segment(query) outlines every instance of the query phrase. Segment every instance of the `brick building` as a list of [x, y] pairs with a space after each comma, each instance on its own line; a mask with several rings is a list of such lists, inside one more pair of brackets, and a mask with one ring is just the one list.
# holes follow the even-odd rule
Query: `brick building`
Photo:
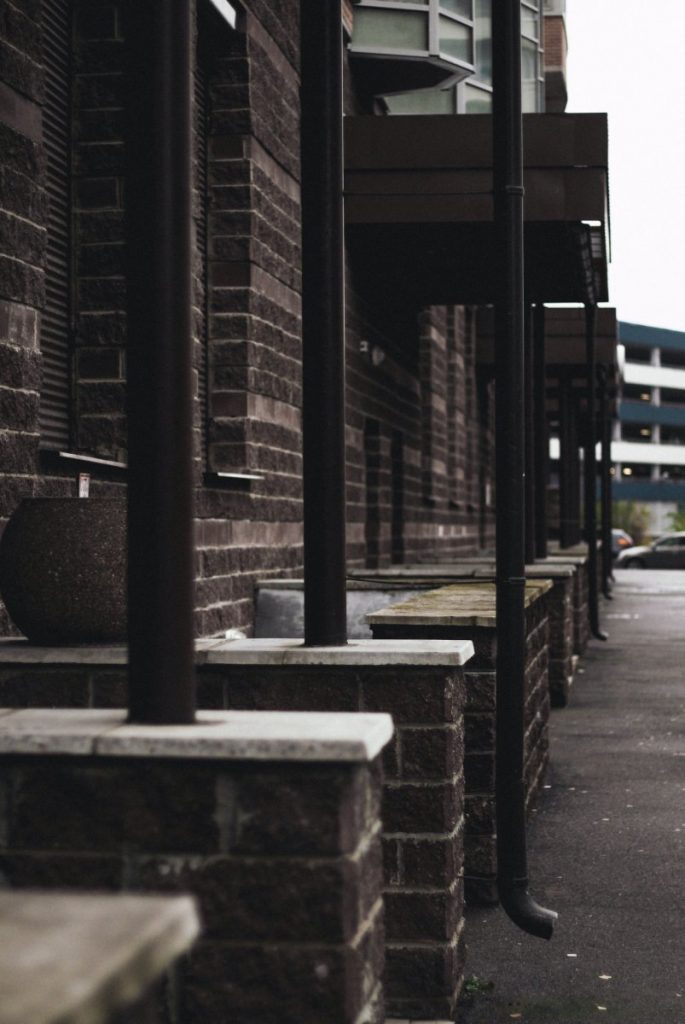
[[[451, 588], [437, 622], [396, 623], [388, 640], [203, 640], [177, 644], [189, 661], [169, 674], [160, 654], [152, 686], [130, 620], [129, 725], [124, 724], [126, 655], [121, 646], [67, 649], [5, 642], [0, 681], [2, 716], [2, 863], [9, 885], [192, 890], [206, 915], [206, 929], [179, 990], [186, 1020], [381, 1022], [384, 1004], [401, 1018], [451, 1015], [464, 978], [464, 876], [532, 933], [548, 937], [553, 915], [534, 905], [509, 849], [525, 853], [524, 812], [541, 784], [548, 754], [550, 620], [564, 704], [576, 655], [587, 640], [587, 588], [596, 595], [596, 564], [582, 552], [563, 565], [546, 559], [539, 582], [525, 582], [523, 550], [505, 580], [526, 618], [520, 632], [495, 604], [492, 558], [471, 567], [472, 583]], [[4, 524], [24, 497], [77, 496], [77, 474], [88, 474], [92, 496], [142, 493], [133, 454], [142, 431], [127, 430], [127, 367], [140, 410], [137, 346], [149, 325], [130, 255], [150, 233], [129, 214], [143, 194], [134, 160], [141, 134], [131, 122], [131, 82], [144, 80], [148, 126], [166, 125], [149, 144], [157, 156], [174, 138], [167, 97], [192, 88], [192, 209], [146, 219], [192, 241], [193, 461], [197, 638], [254, 628], [254, 591], [258, 579], [300, 577], [303, 566], [302, 242], [300, 131], [300, 0], [195, 1], [191, 67], [166, 61], [161, 104], [149, 103], [164, 61], [155, 54], [153, 74], [130, 26], [167, 26], [164, 54], [186, 52], [188, 5], [100, 0], [0, 0], [0, 222], [1, 516]], [[411, 562], [465, 571], [458, 558], [493, 548], [495, 522], [494, 398], [501, 353], [487, 359], [486, 307], [494, 302], [491, 8], [487, 0], [343, 0], [346, 205], [346, 551], [349, 570], [389, 574]], [[563, 116], [565, 34], [562, 4], [520, 0], [526, 199], [525, 249], [528, 319], [525, 352], [544, 356], [526, 405], [546, 441], [544, 302], [580, 302], [590, 311], [605, 297], [606, 122], [601, 115]], [[143, 246], [164, 312], [177, 307], [158, 282], [169, 254]], [[501, 681], [517, 694], [507, 726], [495, 725]], [[518, 26], [508, 40], [506, 63], [518, 76]], [[538, 477], [537, 522], [546, 534], [545, 481]], [[151, 313], [150, 352], [168, 338]], [[578, 391], [577, 414], [594, 406], [595, 388]], [[131, 527], [128, 552], [157, 537]], [[502, 778], [524, 783], [494, 806]], [[340, 54], [336, 8], [327, 66]], [[517, 488], [521, 499], [522, 445], [516, 443]], [[156, 621], [150, 614], [144, 646], [152, 650]], [[532, 428], [527, 439], [528, 480], [533, 475]], [[303, 105], [318, 91], [310, 72]], [[143, 394], [157, 403], [156, 379]]]
[[[197, 3], [194, 84], [195, 399], [196, 634], [209, 635], [232, 627], [253, 630], [255, 583], [259, 578], [302, 575], [298, 2], [283, 0], [276, 7], [254, 0], [220, 18], [212, 0]], [[23, 497], [75, 495], [77, 472], [90, 473], [92, 495], [120, 494], [126, 483], [126, 341], [124, 106], [126, 63], [124, 2], [6, 0], [2, 25], [0, 249], [0, 356], [3, 365], [0, 476], [0, 520], [5, 523]], [[378, 568], [401, 562], [446, 560], [492, 547], [494, 540], [493, 385], [478, 369], [475, 306], [459, 304], [434, 305], [408, 277], [379, 281], [374, 266], [386, 259], [368, 232], [347, 249], [347, 557], [351, 568]], [[346, 34], [345, 103], [348, 116], [489, 111], [492, 85], [488, 0], [439, 8], [443, 35], [434, 54], [408, 48], [403, 32], [425, 33], [424, 14], [348, 0], [342, 7]], [[563, 3], [523, 3], [524, 109], [563, 111], [566, 43]], [[379, 46], [378, 36], [398, 13], [411, 28], [397, 28], [401, 45]], [[468, 277], [472, 257], [467, 236], [456, 273]], [[2, 633], [13, 631], [3, 612]]]
[[625, 381], [618, 421], [615, 425], [612, 451], [615, 468], [613, 491], [615, 500], [634, 501], [646, 504], [650, 514], [649, 530], [656, 534], [669, 530], [671, 517], [685, 500], [685, 459], [682, 448], [685, 439], [683, 403], [683, 356], [685, 337], [682, 332], [623, 322], [619, 324], [619, 337], [625, 348]]
[[[198, 3], [195, 87], [196, 158], [195, 165], [195, 455], [197, 542], [197, 633], [205, 635], [234, 626], [252, 629], [254, 581], [260, 576], [301, 574], [300, 310], [297, 2], [249, 3], [239, 13], [235, 29], [217, 18], [209, 0]], [[126, 481], [124, 201], [125, 4], [6, 0], [3, 17], [0, 284], [0, 357], [3, 364], [0, 515], [5, 522], [24, 496], [74, 495], [78, 471], [90, 473], [92, 495], [119, 494]], [[487, 383], [479, 383], [475, 358], [475, 317], [465, 306], [421, 307], [411, 293], [379, 294], [351, 254], [348, 266], [347, 370], [348, 554], [350, 565], [371, 567], [475, 552], [493, 541], [492, 402]], [[349, 113], [383, 113], [362, 60], [347, 57], [346, 102]], [[355, 9], [345, 6], [346, 26], [351, 30]], [[440, 103], [446, 93], [431, 90]]]

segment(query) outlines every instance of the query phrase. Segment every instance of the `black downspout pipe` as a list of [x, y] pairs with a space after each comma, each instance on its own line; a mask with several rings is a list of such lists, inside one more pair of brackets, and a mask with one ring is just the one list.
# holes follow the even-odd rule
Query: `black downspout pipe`
[[545, 306], [539, 302], [535, 307], [534, 322], [534, 350], [533, 359], [535, 438], [535, 501], [536, 505], [535, 522], [535, 558], [544, 559], [548, 556], [547, 533], [547, 489], [549, 470], [549, 438], [546, 408], [545, 314]]
[[612, 599], [611, 582], [613, 575], [612, 552], [612, 498], [611, 475], [611, 458], [612, 424], [609, 409], [607, 370], [602, 365], [599, 369], [600, 403], [600, 418], [602, 438], [601, 483], [601, 523], [602, 545], [602, 566], [603, 594], [608, 599]]
[[574, 545], [572, 512], [573, 492], [573, 462], [575, 455], [573, 448], [572, 409], [572, 383], [568, 373], [561, 373], [559, 380], [559, 436], [560, 442], [559, 475], [560, 548], [565, 549]]
[[302, 304], [303, 356], [303, 451], [305, 644], [310, 645], [338, 645], [346, 643], [345, 530], [345, 428], [343, 152], [342, 120], [343, 116], [342, 24], [340, 3], [333, 0], [301, 0], [301, 118], [303, 287]]
[[128, 565], [129, 715], [131, 722], [151, 724], [190, 724], [195, 716], [193, 595], [194, 589], [192, 435], [191, 216], [191, 77], [192, 5], [185, 0], [150, 0], [129, 5], [127, 26], [128, 82], [126, 165], [128, 478]]
[[536, 489], [537, 485], [535, 457], [535, 391], [534, 368], [534, 306], [526, 301], [525, 310], [524, 341], [524, 379], [525, 403], [525, 565], [532, 564], [536, 556], [536, 532], [537, 528], [536, 513]]
[[608, 635], [601, 630], [599, 619], [598, 553], [597, 546], [597, 485], [596, 442], [597, 408], [596, 337], [596, 305], [589, 303], [585, 306], [587, 393], [587, 414], [585, 428], [585, 531], [588, 548], [589, 604], [590, 630], [596, 639], [607, 641]]
[[524, 550], [524, 437], [523, 368], [524, 296], [522, 116], [521, 107], [520, 0], [502, 0], [493, 6], [495, 254], [498, 263], [495, 311], [496, 391], [496, 559], [497, 563], [496, 604], [498, 639], [497, 663], [496, 778], [498, 885], [501, 903], [511, 919], [526, 932], [543, 938], [551, 938], [556, 914], [539, 906], [528, 893], [524, 781], [523, 772], [525, 660], [526, 656]]
[[582, 539], [581, 516], [581, 492], [580, 427], [581, 420], [580, 401], [571, 376], [569, 382], [571, 416], [570, 423], [571, 477], [570, 500], [570, 524], [571, 546], [579, 545]]

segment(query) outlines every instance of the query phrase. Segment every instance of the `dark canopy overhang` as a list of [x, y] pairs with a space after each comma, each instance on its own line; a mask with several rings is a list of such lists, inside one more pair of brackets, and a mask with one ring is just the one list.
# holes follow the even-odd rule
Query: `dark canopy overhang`
[[[488, 115], [435, 116], [347, 117], [345, 123], [345, 198], [347, 235], [356, 268], [383, 291], [410, 291], [420, 304], [487, 304], [493, 302], [495, 265], [493, 245], [492, 121]], [[606, 115], [535, 115], [524, 117], [526, 290], [531, 302], [594, 302], [607, 300], [608, 218], [608, 140]]]
[[[584, 401], [587, 391], [587, 372], [585, 326], [585, 317], [583, 308], [570, 307], [566, 308], [547, 308], [545, 312], [545, 357], [547, 384], [547, 409], [551, 419], [556, 421], [558, 409], [557, 395], [560, 377], [571, 377], [578, 401]], [[616, 310], [612, 308], [598, 308], [596, 323], [595, 354], [596, 367], [605, 371], [608, 393], [611, 399], [613, 414], [620, 386], [621, 370], [619, 359], [618, 331]], [[477, 363], [484, 370], [494, 372], [494, 347], [492, 310], [479, 310], [478, 324]]]

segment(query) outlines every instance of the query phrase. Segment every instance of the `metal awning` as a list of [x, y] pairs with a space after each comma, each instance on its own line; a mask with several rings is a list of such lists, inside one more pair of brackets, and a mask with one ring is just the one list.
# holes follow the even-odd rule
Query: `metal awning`
[[[584, 379], [586, 372], [586, 348], [584, 310], [578, 307], [560, 308], [547, 308], [545, 310], [545, 360], [548, 377], [555, 378], [561, 369], [572, 371], [574, 376]], [[618, 375], [618, 335], [616, 309], [612, 308], [598, 308], [596, 324], [596, 364], [607, 368], [610, 374]], [[493, 314], [491, 309], [479, 310], [478, 321], [477, 364], [484, 366], [494, 366]]]
[[[547, 333], [546, 344], [547, 406], [548, 414], [553, 421], [557, 419], [559, 409], [558, 394], [560, 376], [571, 377], [573, 389], [581, 402], [587, 394], [587, 373], [584, 313], [583, 309], [547, 309], [546, 324]], [[609, 399], [609, 413], [614, 417], [617, 413], [617, 402], [622, 376], [616, 310], [612, 308], [597, 309], [595, 348], [596, 367], [605, 369], [607, 395]]]
[[[574, 390], [581, 399], [587, 391], [587, 370], [584, 309], [575, 307], [563, 308], [547, 308], [545, 312], [545, 364], [548, 383], [547, 394], [547, 410], [552, 419], [556, 419], [558, 408], [557, 390], [560, 376], [572, 376]], [[598, 308], [596, 321], [595, 360], [597, 367], [604, 367], [606, 371], [608, 393], [612, 401], [613, 412], [621, 379], [620, 353], [616, 310], [612, 308]], [[477, 365], [483, 369], [494, 372], [494, 346], [492, 309], [483, 309], [478, 312], [478, 340], [476, 350]]]
[[[495, 266], [493, 239], [492, 122], [488, 115], [434, 116], [349, 117], [345, 119], [345, 194], [347, 237], [359, 269], [390, 297], [395, 289], [410, 290], [421, 304], [487, 304], [493, 301]], [[530, 302], [594, 302], [607, 300], [608, 229], [608, 135], [606, 114], [535, 114], [524, 117], [526, 287]]]

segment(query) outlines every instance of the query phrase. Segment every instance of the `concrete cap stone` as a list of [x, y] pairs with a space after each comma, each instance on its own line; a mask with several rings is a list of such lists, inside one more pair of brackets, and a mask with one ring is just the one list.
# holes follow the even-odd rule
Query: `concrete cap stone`
[[3, 1024], [104, 1024], [147, 992], [180, 956], [188, 952], [199, 932], [199, 920], [194, 900], [187, 896], [155, 896], [67, 893], [23, 890], [19, 892], [0, 892], [0, 1019]]
[[225, 641], [212, 648], [207, 657], [207, 664], [259, 665], [326, 666], [332, 667], [409, 666], [463, 666], [474, 654], [473, 642], [469, 641], [431, 640], [350, 640], [345, 646], [327, 647], [306, 647], [301, 639], [274, 639], [268, 638]]
[[[439, 626], [496, 628], [496, 589], [494, 583], [479, 582], [467, 583], [448, 585], [435, 590], [421, 592], [408, 600], [371, 614], [367, 616], [367, 622], [373, 625]], [[529, 607], [553, 586], [550, 579], [525, 581], [525, 606]]]
[[25, 755], [61, 755], [123, 757], [143, 757], [261, 761], [272, 760], [303, 762], [368, 762], [375, 758], [392, 737], [393, 725], [390, 715], [377, 713], [307, 712], [205, 711], [198, 714], [196, 723], [191, 725], [148, 725], [128, 724], [124, 710], [44, 709], [28, 709], [0, 713], [0, 754]]
[[[126, 665], [128, 661], [128, 649], [126, 644], [103, 644], [99, 643], [78, 645], [52, 646], [36, 645], [24, 639], [0, 638], [0, 664], [83, 665]], [[195, 640], [195, 659], [198, 664], [203, 663], [209, 650], [224, 640], [216, 637]]]

